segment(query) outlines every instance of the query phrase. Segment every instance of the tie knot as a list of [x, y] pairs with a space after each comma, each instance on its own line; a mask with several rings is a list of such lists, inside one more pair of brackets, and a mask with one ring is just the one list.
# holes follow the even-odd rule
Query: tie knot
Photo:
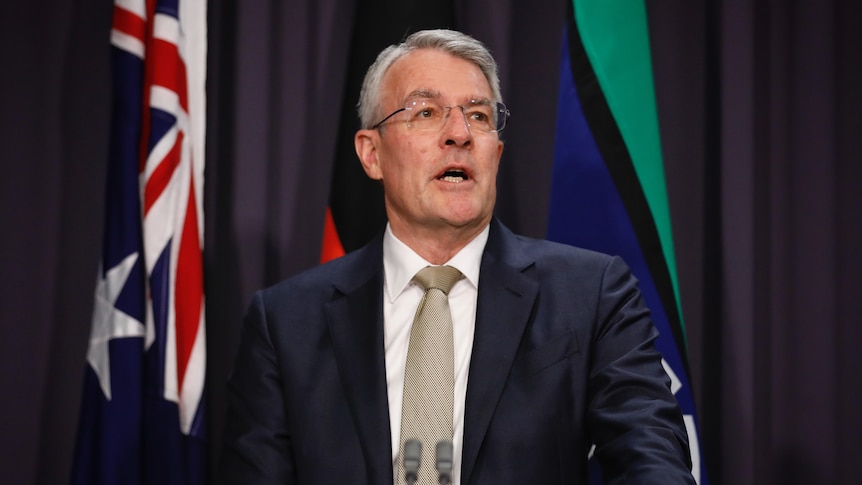
[[432, 288], [440, 289], [443, 293], [447, 295], [455, 283], [463, 277], [462, 273], [454, 267], [448, 266], [427, 266], [421, 270], [414, 276], [413, 280], [420, 284], [426, 291]]

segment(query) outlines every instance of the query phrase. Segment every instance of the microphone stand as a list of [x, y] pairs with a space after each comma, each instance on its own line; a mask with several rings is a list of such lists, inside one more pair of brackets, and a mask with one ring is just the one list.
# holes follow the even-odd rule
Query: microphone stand
[[405, 481], [407, 485], [415, 485], [418, 477], [418, 472], [421, 462], [422, 443], [417, 439], [408, 439], [404, 445], [404, 453], [402, 457], [405, 476]]
[[453, 443], [449, 440], [442, 440], [436, 444], [436, 467], [438, 471], [439, 485], [450, 485], [451, 483], [453, 466]]

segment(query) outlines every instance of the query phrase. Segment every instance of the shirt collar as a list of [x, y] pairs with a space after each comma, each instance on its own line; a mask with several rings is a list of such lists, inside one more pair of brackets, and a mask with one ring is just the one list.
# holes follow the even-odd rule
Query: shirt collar
[[[383, 239], [383, 250], [384, 272], [388, 298], [391, 303], [411, 284], [412, 279], [418, 271], [431, 264], [396, 237], [387, 223]], [[474, 288], [478, 288], [478, 281], [481, 263], [481, 258], [489, 235], [490, 225], [488, 225], [472, 240], [445, 264], [454, 267], [460, 271]]]

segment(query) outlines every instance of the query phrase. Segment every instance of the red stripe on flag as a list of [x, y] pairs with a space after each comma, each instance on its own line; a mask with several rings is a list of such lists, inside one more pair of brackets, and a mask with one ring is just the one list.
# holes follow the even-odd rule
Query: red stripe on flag
[[324, 263], [333, 259], [343, 256], [345, 253], [336, 228], [332, 215], [331, 209], [328, 206], [326, 210], [323, 239], [320, 262]]
[[203, 278], [202, 257], [197, 216], [194, 176], [190, 178], [189, 195], [177, 262], [175, 292], [176, 332], [176, 340], [178, 383], [178, 389], [181, 394], [186, 371], [199, 327], [201, 314], [203, 293]]
[[138, 16], [138, 15], [116, 5], [115, 4], [113, 12], [113, 29], [135, 38], [144, 43], [146, 29], [146, 24], [145, 20]]
[[144, 206], [143, 211], [145, 217], [149, 210], [158, 199], [169, 183], [180, 162], [181, 156], [181, 149], [184, 138], [183, 132], [179, 130], [175, 143], [169, 152], [152, 173], [146, 182], [144, 193]]
[[161, 62], [157, 56], [152, 52], [153, 34], [154, 23], [152, 21], [155, 15], [156, 0], [146, 0], [146, 19], [148, 19], [146, 24], [145, 35], [146, 54], [145, 58], [144, 81], [142, 95], [142, 117], [141, 134], [139, 150], [139, 172], [142, 173], [145, 171], [148, 152], [148, 143], [151, 129], [150, 122], [150, 95], [152, 84], [154, 66]]
[[184, 62], [180, 56], [177, 46], [174, 44], [161, 39], [154, 39], [152, 44], [153, 52], [153, 56], [160, 60], [154, 66], [152, 84], [164, 87], [176, 93], [179, 98], [183, 111], [188, 112], [188, 100], [186, 67]]

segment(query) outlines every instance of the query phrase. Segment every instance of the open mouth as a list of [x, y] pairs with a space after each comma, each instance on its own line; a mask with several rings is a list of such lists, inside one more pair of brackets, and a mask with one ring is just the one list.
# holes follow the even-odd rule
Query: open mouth
[[438, 179], [443, 181], [457, 183], [468, 180], [469, 178], [466, 172], [462, 170], [456, 169], [452, 169], [444, 172]]

